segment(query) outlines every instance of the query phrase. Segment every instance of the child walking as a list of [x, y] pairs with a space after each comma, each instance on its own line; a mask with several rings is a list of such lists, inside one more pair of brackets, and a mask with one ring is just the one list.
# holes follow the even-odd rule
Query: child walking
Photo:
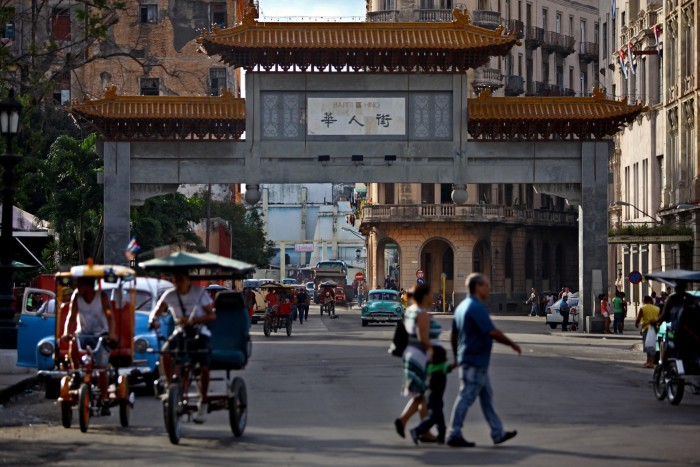
[[431, 362], [428, 365], [427, 371], [429, 379], [428, 416], [415, 428], [410, 430], [410, 434], [414, 443], [418, 446], [419, 438], [430, 430], [433, 426], [437, 425], [438, 432], [437, 443], [444, 444], [446, 433], [446, 427], [443, 408], [444, 406], [443, 397], [446, 386], [447, 373], [452, 369], [447, 362], [446, 353], [443, 347], [439, 346], [433, 346], [433, 354]]

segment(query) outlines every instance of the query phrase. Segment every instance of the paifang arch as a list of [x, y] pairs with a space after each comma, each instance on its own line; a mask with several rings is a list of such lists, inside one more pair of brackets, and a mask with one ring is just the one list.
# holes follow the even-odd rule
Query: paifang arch
[[454, 200], [459, 200], [467, 183], [533, 183], [540, 192], [562, 196], [579, 206], [579, 289], [586, 304], [607, 285], [607, 161], [613, 149], [610, 137], [645, 110], [644, 106], [610, 100], [595, 89], [591, 98], [495, 98], [486, 89], [478, 98], [468, 99], [466, 69], [481, 65], [490, 55], [505, 55], [517, 41], [515, 36], [474, 26], [466, 13], [456, 9], [452, 23], [258, 23], [252, 7], [237, 27], [205, 33], [200, 40], [209, 55], [218, 55], [229, 65], [247, 69], [245, 101], [224, 91], [222, 97], [118, 96], [115, 88], [107, 88], [104, 98], [72, 104], [70, 111], [77, 120], [101, 132], [100, 149], [104, 157], [105, 262], [123, 262], [123, 248], [129, 241], [129, 207], [151, 196], [174, 191], [181, 184], [232, 183], [260, 184], [352, 182], [454, 183]]

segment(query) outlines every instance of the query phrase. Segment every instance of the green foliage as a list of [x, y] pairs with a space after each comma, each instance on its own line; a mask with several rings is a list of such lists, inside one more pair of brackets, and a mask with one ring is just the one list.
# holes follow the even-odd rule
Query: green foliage
[[688, 227], [683, 227], [675, 225], [652, 224], [652, 225], [643, 224], [641, 225], [628, 225], [609, 230], [609, 236], [665, 236], [688, 235], [692, 235], [692, 229]]
[[96, 151], [94, 134], [81, 141], [69, 136], [60, 136], [51, 146], [46, 160], [38, 164], [38, 170], [34, 177], [37, 187], [46, 202], [37, 212], [37, 216], [50, 222], [56, 234], [54, 248], [44, 259], [49, 263], [66, 264], [81, 264], [86, 262], [87, 258], [92, 257], [99, 262], [102, 252], [103, 191], [101, 186], [97, 184], [96, 173], [102, 166], [102, 162]]
[[159, 246], [176, 244], [193, 246], [201, 251], [201, 241], [194, 231], [192, 225], [199, 222], [203, 212], [201, 199], [187, 199], [184, 195], [177, 193], [148, 199], [143, 206], [132, 208], [131, 215], [132, 224], [131, 228], [132, 234], [137, 240], [143, 252], [148, 252]]

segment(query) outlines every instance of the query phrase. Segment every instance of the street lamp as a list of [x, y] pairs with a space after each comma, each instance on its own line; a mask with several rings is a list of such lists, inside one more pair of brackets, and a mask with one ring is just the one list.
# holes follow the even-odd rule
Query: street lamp
[[652, 222], [660, 223], [662, 222], [655, 217], [645, 212], [634, 205], [630, 203], [620, 200], [619, 200], [614, 203], [615, 206], [624, 206], [631, 207], [639, 212], [645, 216], [650, 218], [654, 221]]
[[347, 227], [341, 227], [341, 230], [346, 231], [350, 233], [363, 240], [367, 240], [366, 239], [364, 236], [357, 232]]
[[3, 178], [1, 227], [0, 234], [0, 348], [13, 349], [17, 346], [17, 333], [14, 318], [15, 311], [13, 307], [14, 297], [14, 270], [12, 264], [14, 254], [13, 221], [13, 213], [14, 197], [16, 190], [14, 169], [21, 157], [12, 152], [12, 140], [17, 134], [19, 129], [20, 115], [22, 108], [21, 104], [15, 99], [14, 90], [11, 89], [7, 97], [0, 104], [0, 132], [6, 141], [5, 153], [0, 156], [0, 164], [4, 169]]

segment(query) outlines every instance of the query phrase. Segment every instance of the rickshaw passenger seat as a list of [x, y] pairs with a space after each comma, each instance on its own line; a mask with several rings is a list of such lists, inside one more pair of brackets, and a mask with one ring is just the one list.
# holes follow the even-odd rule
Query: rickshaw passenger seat
[[134, 336], [134, 325], [132, 321], [130, 306], [130, 302], [124, 302], [121, 308], [117, 308], [113, 303], [112, 309], [114, 322], [114, 327], [118, 340], [117, 344], [111, 343], [113, 345], [110, 356], [110, 360], [114, 366], [123, 367], [131, 364], [132, 352], [132, 343]]
[[250, 321], [241, 292], [222, 292], [217, 295], [215, 305], [216, 319], [207, 324], [212, 333], [211, 340], [212, 355], [211, 362], [211, 369], [220, 370], [232, 370], [244, 368], [247, 364], [249, 343], [250, 339], [249, 333]]
[[287, 315], [291, 314], [292, 310], [291, 307], [291, 303], [281, 303], [279, 306], [279, 314], [282, 315]]

